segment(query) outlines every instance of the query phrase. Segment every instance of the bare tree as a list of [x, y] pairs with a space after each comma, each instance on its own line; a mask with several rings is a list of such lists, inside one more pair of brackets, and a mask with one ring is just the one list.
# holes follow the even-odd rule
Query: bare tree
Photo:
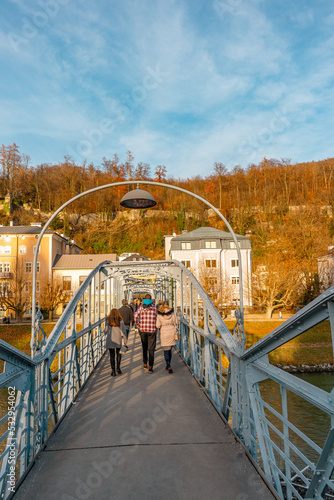
[[219, 163], [217, 161], [214, 165], [214, 175], [217, 177], [219, 189], [219, 207], [221, 211], [222, 205], [222, 192], [223, 180], [226, 176], [228, 172], [227, 169], [223, 163]]
[[139, 163], [138, 163], [136, 168], [135, 168], [133, 173], [134, 179], [147, 179], [147, 181], [150, 177], [150, 168], [149, 164], [141, 162]]
[[256, 267], [253, 276], [253, 296], [254, 304], [264, 309], [268, 319], [272, 317], [273, 312], [277, 309], [291, 307], [295, 305], [301, 288], [304, 277], [299, 268], [297, 262], [293, 259], [282, 260], [282, 254], [276, 254], [267, 254]]
[[16, 260], [14, 267], [9, 274], [10, 276], [9, 280], [5, 281], [0, 280], [0, 304], [8, 310], [13, 312], [18, 321], [21, 322], [24, 314], [27, 311], [31, 308], [31, 282], [26, 280], [28, 276], [25, 270], [24, 265], [22, 261]]
[[3, 196], [9, 192], [13, 195], [15, 194], [15, 183], [17, 175], [18, 170], [21, 163], [21, 158], [18, 147], [14, 142], [12, 145], [6, 146], [2, 145], [0, 149], [0, 164], [2, 168], [1, 178], [2, 190]]
[[[231, 307], [237, 295], [236, 286], [232, 284], [231, 278], [220, 272], [220, 268], [217, 266], [218, 262], [216, 262], [216, 267], [207, 267], [205, 258], [199, 265], [196, 273], [199, 281], [206, 292], [217, 309], [221, 312], [226, 308]], [[212, 259], [208, 261], [212, 263]]]
[[66, 294], [63, 288], [62, 282], [60, 278], [54, 277], [53, 279], [47, 280], [43, 283], [42, 283], [40, 296], [39, 297], [39, 302], [42, 309], [48, 310], [49, 314], [49, 320], [52, 320], [54, 311], [56, 310], [58, 306], [66, 301]]
[[162, 165], [158, 165], [155, 170], [154, 175], [155, 175], [154, 180], [158, 182], [164, 182], [166, 179], [166, 175], [167, 171], [166, 167]]

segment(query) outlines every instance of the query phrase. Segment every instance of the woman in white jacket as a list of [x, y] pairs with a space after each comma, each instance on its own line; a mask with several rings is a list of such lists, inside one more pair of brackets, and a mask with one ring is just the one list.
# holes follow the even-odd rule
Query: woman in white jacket
[[123, 374], [120, 367], [121, 361], [121, 356], [120, 349], [122, 345], [122, 339], [123, 337], [125, 347], [127, 342], [126, 331], [122, 317], [117, 309], [112, 309], [109, 315], [106, 320], [105, 331], [106, 336], [107, 334], [106, 343], [106, 348], [109, 349], [110, 356], [111, 372], [111, 376], [116, 376], [115, 358], [116, 358], [117, 368], [117, 374]]
[[160, 307], [158, 311], [156, 325], [157, 328], [160, 328], [160, 338], [162, 347], [164, 351], [164, 355], [166, 363], [166, 370], [170, 373], [174, 373], [171, 367], [172, 351], [173, 345], [174, 347], [176, 343], [175, 336], [176, 332], [176, 328], [178, 324], [178, 320], [173, 308], [170, 308], [168, 303], [166, 300]]

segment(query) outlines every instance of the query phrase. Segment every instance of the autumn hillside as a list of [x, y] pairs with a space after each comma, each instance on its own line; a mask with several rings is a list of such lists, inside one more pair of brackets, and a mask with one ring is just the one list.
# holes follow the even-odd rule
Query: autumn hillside
[[[121, 164], [116, 154], [112, 159], [104, 158], [100, 165], [87, 164], [77, 165], [68, 156], [59, 164], [29, 166], [29, 157], [20, 153], [18, 146], [14, 144], [0, 148], [0, 193], [3, 205], [0, 211], [0, 223], [7, 224], [12, 220], [17, 224], [28, 224], [32, 221], [45, 221], [55, 209], [73, 196], [97, 186], [130, 178], [134, 180], [143, 179], [173, 184], [198, 194], [220, 209], [237, 233], [249, 235], [253, 250], [253, 270], [276, 267], [275, 276], [280, 272], [294, 280], [303, 275], [293, 300], [296, 305], [306, 303], [319, 292], [320, 286], [317, 270], [317, 257], [324, 253], [333, 242], [334, 228], [333, 212], [334, 202], [334, 158], [299, 164], [292, 164], [286, 160], [265, 159], [258, 164], [251, 164], [244, 168], [236, 166], [229, 172], [221, 162], [207, 167], [206, 176], [185, 179], [169, 177], [167, 168], [162, 164], [153, 168], [143, 163], [136, 164], [132, 154], [128, 151], [126, 163]], [[154, 259], [164, 258], [164, 235], [194, 229], [202, 225], [209, 225], [225, 230], [223, 223], [215, 217], [211, 217], [204, 204], [185, 194], [169, 189], [150, 186], [149, 190], [157, 200], [157, 206], [149, 212], [122, 212], [119, 201], [129, 188], [125, 186], [101, 191], [93, 195], [86, 196], [71, 205], [53, 224], [52, 228], [61, 231], [75, 239], [85, 253], [94, 253], [138, 251]], [[4, 199], [9, 192], [13, 202], [11, 213]], [[90, 224], [87, 214], [96, 214]]]

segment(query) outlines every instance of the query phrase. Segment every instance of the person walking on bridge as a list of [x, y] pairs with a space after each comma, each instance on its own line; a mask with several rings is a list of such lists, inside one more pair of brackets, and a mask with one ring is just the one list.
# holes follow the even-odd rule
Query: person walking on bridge
[[127, 338], [128, 338], [130, 329], [133, 323], [134, 317], [134, 316], [133, 312], [126, 299], [122, 299], [122, 307], [118, 309], [118, 310], [122, 317], [126, 331]]
[[154, 358], [154, 354], [156, 346], [156, 324], [157, 310], [155, 305], [154, 305], [150, 294], [146, 294], [142, 304], [136, 312], [134, 316], [134, 320], [139, 330], [141, 338], [143, 354], [143, 367], [147, 369], [147, 361], [149, 364], [149, 373], [153, 373]]
[[109, 349], [110, 356], [111, 372], [111, 376], [116, 376], [116, 368], [115, 363], [117, 366], [117, 373], [122, 374], [121, 367], [120, 369], [121, 361], [121, 355], [120, 351], [122, 344], [122, 339], [124, 340], [124, 344], [127, 348], [127, 339], [125, 326], [121, 316], [117, 309], [112, 309], [109, 315], [106, 319], [105, 330], [105, 334], [107, 335], [106, 342], [106, 348]]
[[173, 308], [170, 308], [168, 301], [164, 301], [161, 305], [158, 311], [156, 327], [160, 329], [160, 339], [162, 348], [164, 352], [164, 356], [166, 363], [166, 369], [169, 373], [173, 373], [171, 366], [172, 350], [176, 343], [176, 328], [178, 324], [178, 320]]

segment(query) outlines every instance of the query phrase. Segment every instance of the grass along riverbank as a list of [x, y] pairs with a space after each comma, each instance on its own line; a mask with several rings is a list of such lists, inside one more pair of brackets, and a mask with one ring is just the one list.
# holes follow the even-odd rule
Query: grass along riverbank
[[[317, 325], [269, 354], [270, 363], [277, 364], [284, 366], [293, 365], [298, 367], [302, 365], [315, 366], [322, 365], [327, 363], [334, 364], [330, 322], [327, 320]], [[266, 321], [245, 321], [246, 347], [247, 348], [256, 343], [282, 323], [282, 321], [276, 320], [270, 320]], [[232, 331], [236, 321], [225, 321], [228, 328]]]
[[[315, 366], [322, 365], [326, 363], [333, 364], [333, 353], [330, 324], [328, 320], [314, 327], [288, 343], [269, 354], [270, 361], [274, 364], [299, 366], [304, 365]], [[25, 353], [30, 355], [30, 344], [31, 326], [28, 324], [12, 324], [8, 325], [0, 325], [0, 338]], [[254, 344], [277, 327], [283, 321], [275, 320], [264, 321], [245, 321], [245, 329], [247, 342], [246, 346], [247, 348]], [[54, 323], [43, 323], [43, 327], [47, 335], [52, 331]], [[225, 322], [230, 331], [233, 331], [235, 321], [226, 320]]]
[[[3, 340], [14, 347], [18, 349], [26, 354], [30, 355], [31, 325], [29, 324], [17, 324], [13, 324], [5, 325], [0, 325], [0, 339]], [[43, 322], [42, 326], [47, 335], [49, 335], [54, 327], [55, 323], [45, 323]]]

